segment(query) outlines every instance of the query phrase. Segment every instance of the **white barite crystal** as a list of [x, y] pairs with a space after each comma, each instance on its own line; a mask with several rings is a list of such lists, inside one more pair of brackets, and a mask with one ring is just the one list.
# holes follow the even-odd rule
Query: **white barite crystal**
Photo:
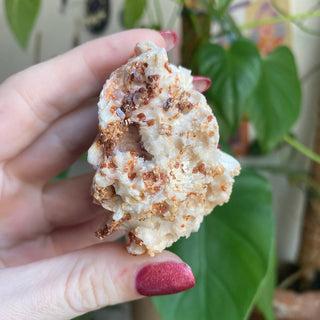
[[182, 236], [188, 237], [190, 233], [198, 230], [204, 216], [210, 213], [216, 205], [221, 205], [229, 200], [235, 175], [239, 175], [240, 165], [236, 160], [218, 149], [219, 132], [217, 122], [203, 95], [193, 89], [193, 79], [189, 70], [169, 64], [166, 51], [149, 42], [138, 43], [135, 49], [136, 57], [129, 60], [127, 64], [115, 70], [106, 82], [100, 95], [99, 108], [99, 135], [89, 150], [88, 161], [96, 171], [93, 182], [93, 195], [97, 203], [101, 204], [108, 212], [110, 219], [103, 228], [97, 231], [97, 236], [102, 239], [116, 230], [125, 230], [127, 234], [127, 248], [129, 253], [154, 255], [170, 245]]

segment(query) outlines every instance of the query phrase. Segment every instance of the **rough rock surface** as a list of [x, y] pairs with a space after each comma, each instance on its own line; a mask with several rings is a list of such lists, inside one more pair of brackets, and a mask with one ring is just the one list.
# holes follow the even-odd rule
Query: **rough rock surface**
[[109, 220], [104, 227], [98, 230], [96, 236], [102, 239], [116, 230], [125, 230], [127, 234], [128, 252], [132, 254], [146, 253], [153, 255], [163, 250], [182, 236], [189, 236], [191, 232], [197, 231], [205, 215], [209, 214], [216, 205], [221, 205], [229, 200], [235, 175], [239, 175], [240, 165], [235, 159], [219, 150], [218, 145], [219, 135], [217, 122], [203, 95], [192, 88], [192, 77], [189, 70], [169, 64], [166, 51], [149, 42], [138, 43], [135, 49], [136, 56], [126, 64], [114, 71], [103, 87], [98, 105], [99, 109], [99, 135], [89, 150], [88, 161], [96, 171], [92, 188], [95, 201], [108, 210]]

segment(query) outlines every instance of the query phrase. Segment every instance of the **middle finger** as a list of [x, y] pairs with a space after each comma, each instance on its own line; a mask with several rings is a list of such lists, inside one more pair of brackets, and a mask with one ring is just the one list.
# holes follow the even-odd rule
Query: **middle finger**
[[69, 167], [81, 154], [87, 150], [97, 133], [98, 123], [96, 106], [96, 99], [90, 99], [82, 106], [59, 119], [41, 136], [29, 147], [8, 163], [6, 168], [11, 174], [24, 181], [33, 184], [43, 184], [53, 178], [61, 172]]

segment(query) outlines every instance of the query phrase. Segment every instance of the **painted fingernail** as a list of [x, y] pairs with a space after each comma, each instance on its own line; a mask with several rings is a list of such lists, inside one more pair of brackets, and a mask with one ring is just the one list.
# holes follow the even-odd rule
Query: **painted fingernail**
[[170, 30], [162, 30], [158, 32], [162, 35], [162, 36], [166, 43], [166, 45], [165, 49], [168, 51], [170, 50], [176, 45], [178, 38], [177, 34], [174, 31]]
[[193, 86], [194, 90], [196, 90], [200, 92], [204, 92], [210, 87], [212, 82], [210, 78], [206, 77], [198, 76], [193, 76]]
[[146, 296], [166, 295], [171, 294], [177, 293], [192, 288], [195, 284], [195, 280], [191, 269], [188, 265], [184, 263], [172, 262], [164, 262], [160, 263], [150, 264], [141, 269], [138, 273], [136, 277], [136, 289], [139, 294]]

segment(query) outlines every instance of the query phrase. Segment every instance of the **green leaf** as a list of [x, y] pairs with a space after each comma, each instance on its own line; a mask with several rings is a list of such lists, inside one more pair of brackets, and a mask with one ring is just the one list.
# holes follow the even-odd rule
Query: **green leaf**
[[272, 249], [270, 252], [269, 264], [266, 276], [262, 283], [256, 299], [257, 306], [264, 316], [266, 320], [275, 320], [273, 309], [273, 305], [274, 293], [276, 285], [276, 262], [275, 241], [275, 237], [273, 237]]
[[26, 49], [30, 36], [33, 27], [37, 16], [39, 12], [41, 0], [5, 0], [5, 12], [8, 23], [10, 27], [18, 42], [22, 49]]
[[79, 316], [75, 318], [71, 319], [74, 320], [93, 320], [95, 319], [94, 312], [89, 312], [91, 313], [87, 313], [81, 316]]
[[56, 181], [66, 179], [68, 177], [69, 169], [67, 169], [63, 171], [59, 174], [53, 179], [52, 180], [52, 181]]
[[199, 57], [199, 66], [200, 74], [212, 78], [212, 87], [207, 91], [207, 95], [209, 102], [213, 103], [215, 112], [218, 118], [219, 125], [221, 124], [221, 138], [225, 141], [236, 132], [237, 127], [245, 108], [245, 103], [256, 87], [260, 77], [261, 61], [259, 53], [254, 43], [248, 40], [241, 39], [234, 42], [229, 49], [225, 49], [221, 46], [217, 44], [209, 44], [200, 48]]
[[126, 0], [124, 6], [124, 23], [126, 28], [129, 29], [134, 27], [137, 22], [141, 17], [145, 9], [147, 4], [147, 0]]
[[301, 87], [294, 58], [290, 50], [286, 47], [279, 47], [269, 55], [262, 63], [262, 74], [258, 85], [254, 93], [247, 102], [247, 110], [250, 121], [252, 122], [256, 131], [258, 140], [264, 152], [268, 152], [278, 144], [288, 132], [299, 116], [301, 101]]
[[153, 301], [163, 320], [192, 320], [196, 319], [207, 320], [217, 319], [222, 320], [243, 320], [247, 318], [251, 310], [260, 286], [267, 273], [274, 232], [271, 195], [270, 187], [268, 182], [252, 170], [242, 169], [241, 175], [237, 178], [230, 201], [222, 207], [217, 207], [212, 214], [207, 217], [198, 232], [191, 235], [189, 239], [178, 240], [172, 250], [191, 266], [196, 279], [195, 287], [185, 292], [170, 296], [154, 297]]
[[185, 4], [184, 3], [184, 0], [170, 0], [177, 3], [181, 5]]
[[221, 14], [223, 14], [227, 9], [233, 0], [218, 0], [219, 12]]

